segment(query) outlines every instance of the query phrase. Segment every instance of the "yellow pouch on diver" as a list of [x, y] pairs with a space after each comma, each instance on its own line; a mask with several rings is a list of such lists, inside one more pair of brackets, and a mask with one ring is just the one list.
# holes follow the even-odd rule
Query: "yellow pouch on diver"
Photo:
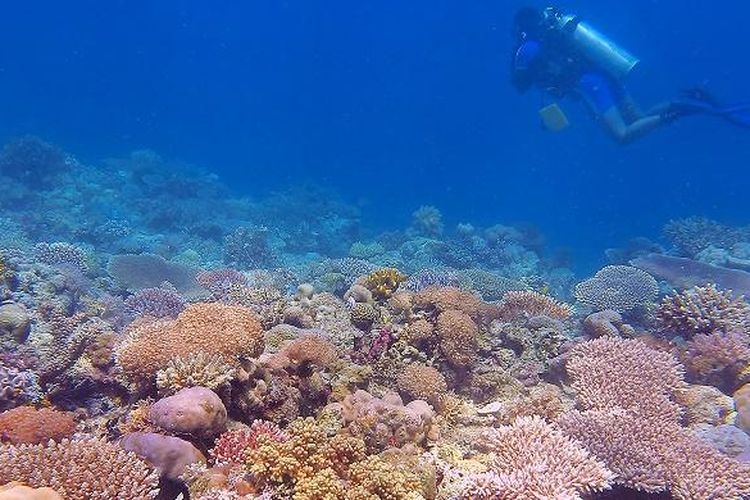
[[546, 129], [554, 132], [558, 132], [563, 130], [569, 126], [569, 122], [564, 112], [556, 102], [539, 109], [539, 114], [543, 124]]

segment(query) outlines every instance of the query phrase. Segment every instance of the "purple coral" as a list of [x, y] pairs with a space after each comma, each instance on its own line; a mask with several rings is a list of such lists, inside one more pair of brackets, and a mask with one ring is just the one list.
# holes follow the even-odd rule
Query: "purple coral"
[[20, 368], [13, 367], [0, 362], [0, 412], [29, 402], [34, 403], [41, 401], [44, 395], [39, 383], [39, 377], [34, 372]]
[[196, 279], [199, 284], [211, 293], [213, 298], [217, 300], [227, 300], [232, 287], [243, 286], [247, 284], [247, 277], [242, 273], [233, 269], [225, 268], [227, 269], [220, 269], [204, 271], [197, 274]]
[[85, 251], [80, 248], [68, 243], [62, 242], [55, 242], [51, 243], [43, 242], [36, 245], [35, 249], [35, 253], [37, 261], [49, 265], [68, 265], [76, 268], [85, 273], [89, 268], [88, 261], [88, 257]]
[[136, 316], [151, 316], [157, 318], [175, 318], [185, 308], [185, 302], [181, 296], [173, 289], [165, 288], [146, 288], [137, 292], [125, 301], [129, 313]]

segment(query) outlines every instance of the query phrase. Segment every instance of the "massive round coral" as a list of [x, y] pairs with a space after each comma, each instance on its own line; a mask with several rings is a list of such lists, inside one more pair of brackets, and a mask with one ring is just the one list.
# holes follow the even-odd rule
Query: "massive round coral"
[[132, 326], [128, 332], [126, 338], [117, 349], [116, 360], [123, 372], [131, 381], [138, 382], [151, 381], [158, 370], [164, 368], [173, 357], [184, 357], [201, 353], [219, 355], [227, 362], [232, 364], [242, 357], [252, 358], [261, 354], [264, 348], [264, 339], [261, 325], [256, 314], [247, 308], [216, 303], [199, 303], [190, 305], [173, 321], [154, 321]]
[[478, 327], [471, 317], [462, 311], [449, 309], [443, 312], [438, 316], [437, 325], [437, 329], [441, 351], [451, 364], [457, 366], [466, 366], [471, 365], [475, 361], [478, 348]]

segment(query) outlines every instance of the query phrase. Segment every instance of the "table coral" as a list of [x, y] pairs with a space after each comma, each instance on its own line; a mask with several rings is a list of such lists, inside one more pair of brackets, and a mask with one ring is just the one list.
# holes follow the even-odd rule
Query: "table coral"
[[578, 301], [593, 308], [597, 311], [609, 309], [619, 312], [624, 312], [647, 305], [655, 300], [659, 290], [657, 282], [650, 274], [637, 268], [629, 266], [616, 265], [603, 267], [591, 278], [577, 284], [575, 288], [575, 295]]

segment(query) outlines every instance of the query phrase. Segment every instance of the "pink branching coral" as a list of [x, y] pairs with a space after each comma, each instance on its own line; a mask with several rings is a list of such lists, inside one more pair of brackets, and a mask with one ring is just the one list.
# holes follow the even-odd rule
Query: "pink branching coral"
[[288, 439], [288, 435], [284, 432], [274, 423], [262, 420], [255, 420], [248, 429], [229, 430], [220, 435], [210, 453], [215, 463], [220, 465], [229, 464], [238, 465], [245, 464], [249, 450], [257, 449], [261, 439], [268, 439], [275, 442], [283, 442]]
[[702, 287], [695, 287], [681, 293], [677, 293], [664, 298], [656, 313], [657, 326], [661, 332], [671, 336], [679, 335], [687, 339], [699, 334], [710, 334], [717, 330], [724, 331], [750, 331], [750, 305], [741, 297], [735, 299], [730, 291], [719, 290], [713, 283]]
[[557, 421], [562, 430], [585, 445], [589, 452], [602, 460], [617, 476], [616, 481], [628, 487], [650, 492], [669, 490], [677, 499], [718, 498], [740, 498], [750, 494], [750, 465], [741, 463], [718, 452], [680, 425], [681, 408], [673, 399], [685, 386], [682, 376], [682, 368], [671, 354], [651, 349], [640, 341], [611, 338], [602, 338], [583, 343], [574, 348], [568, 363], [568, 370], [577, 393], [577, 402], [582, 409], [566, 413]]
[[247, 277], [241, 272], [231, 269], [218, 269], [200, 272], [196, 276], [196, 280], [200, 285], [211, 293], [214, 299], [224, 301], [228, 300], [230, 293], [234, 287], [247, 285]]
[[50, 442], [45, 445], [25, 445], [0, 447], [0, 485], [15, 480], [33, 487], [49, 487], [60, 493], [63, 498], [76, 499], [105, 500], [116, 498], [139, 499], [154, 498], [158, 492], [158, 474], [149, 466], [134, 454], [126, 451], [116, 444], [96, 439], [74, 441], [64, 440], [58, 443]]
[[608, 489], [615, 475], [579, 444], [568, 437], [555, 427], [537, 416], [519, 418], [511, 425], [492, 429], [483, 436], [484, 446], [495, 456], [489, 473], [476, 476], [468, 481], [468, 485], [460, 498], [467, 499], [490, 499], [507, 500], [524, 498], [577, 499], [582, 495]]
[[[578, 344], [572, 350], [566, 367], [572, 379], [572, 384], [577, 394], [577, 401], [584, 409], [609, 409], [615, 407], [647, 411], [660, 418], [676, 419], [680, 412], [679, 406], [671, 400], [673, 393], [685, 387], [682, 367], [672, 354], [655, 350], [638, 340], [624, 340], [617, 338], [606, 337]], [[647, 408], [642, 404], [648, 400]]]
[[569, 305], [561, 302], [549, 296], [532, 291], [509, 291], [504, 294], [501, 303], [502, 317], [511, 320], [521, 316], [528, 317], [541, 316], [545, 316], [562, 321], [568, 319], [573, 314], [573, 308]]

